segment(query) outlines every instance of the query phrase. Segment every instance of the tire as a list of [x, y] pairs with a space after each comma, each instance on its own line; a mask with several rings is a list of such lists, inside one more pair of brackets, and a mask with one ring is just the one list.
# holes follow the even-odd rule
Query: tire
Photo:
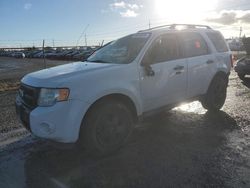
[[106, 101], [101, 101], [94, 105], [87, 114], [81, 126], [80, 137], [80, 143], [87, 151], [96, 156], [102, 156], [110, 153], [120, 148], [124, 144], [131, 133], [133, 129], [135, 124], [132, 113], [126, 105], [116, 100], [104, 100]]
[[246, 79], [245, 78], [245, 74], [240, 74], [238, 73], [239, 78], [242, 80]]
[[211, 82], [207, 92], [201, 101], [202, 106], [209, 111], [217, 111], [221, 109], [225, 102], [227, 91], [228, 78], [224, 76], [220, 75], [217, 75]]

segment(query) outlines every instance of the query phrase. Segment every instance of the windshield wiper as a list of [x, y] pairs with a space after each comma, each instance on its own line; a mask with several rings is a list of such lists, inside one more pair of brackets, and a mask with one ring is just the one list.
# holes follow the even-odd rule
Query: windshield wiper
[[109, 64], [111, 63], [103, 60], [95, 60], [91, 61], [89, 60], [85, 60], [88, 62], [101, 63], [109, 63]]

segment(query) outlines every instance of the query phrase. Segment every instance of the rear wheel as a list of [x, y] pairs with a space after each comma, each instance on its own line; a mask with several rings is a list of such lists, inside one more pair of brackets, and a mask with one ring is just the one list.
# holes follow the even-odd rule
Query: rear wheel
[[81, 143], [87, 150], [96, 155], [104, 155], [116, 150], [125, 142], [133, 129], [134, 125], [133, 116], [131, 111], [126, 105], [121, 102], [114, 100], [107, 100], [99, 102], [93, 106], [83, 122], [80, 135]]
[[225, 102], [227, 89], [228, 80], [225, 76], [217, 75], [212, 81], [210, 85], [206, 94], [201, 101], [203, 107], [208, 110], [211, 111], [217, 111], [220, 109], [221, 109]]

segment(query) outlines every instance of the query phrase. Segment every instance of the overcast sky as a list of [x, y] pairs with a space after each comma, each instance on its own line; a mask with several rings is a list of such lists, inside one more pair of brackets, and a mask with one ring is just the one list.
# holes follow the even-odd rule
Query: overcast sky
[[47, 45], [76, 45], [78, 39], [80, 45], [85, 45], [85, 35], [86, 33], [87, 44], [96, 44], [101, 43], [103, 39], [106, 42], [146, 28], [165, 24], [178, 23], [206, 24], [221, 31], [226, 38], [239, 36], [240, 26], [243, 30], [242, 35], [250, 36], [250, 0], [210, 0], [206, 1], [198, 0], [127, 0], [93, 0], [89, 1], [83, 0], [44, 0], [40, 1], [34, 0], [0, 0], [0, 20], [1, 24], [0, 33], [0, 47], [41, 45], [43, 39], [45, 39]]

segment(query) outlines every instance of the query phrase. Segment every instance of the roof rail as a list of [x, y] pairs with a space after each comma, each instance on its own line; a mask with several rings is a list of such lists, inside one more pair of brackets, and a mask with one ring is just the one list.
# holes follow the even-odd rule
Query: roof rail
[[188, 29], [203, 28], [207, 29], [211, 29], [211, 27], [206, 25], [202, 25], [190, 24], [173, 24], [169, 27], [172, 29], [176, 29], [176, 27], [181, 26], [183, 26]]
[[188, 24], [171, 24], [169, 25], [164, 25], [155, 27], [148, 29], [137, 31], [140, 32], [149, 31], [161, 28], [164, 28], [175, 29], [179, 26], [182, 26], [187, 29], [203, 28], [208, 29], [212, 29], [210, 26], [204, 25]]

